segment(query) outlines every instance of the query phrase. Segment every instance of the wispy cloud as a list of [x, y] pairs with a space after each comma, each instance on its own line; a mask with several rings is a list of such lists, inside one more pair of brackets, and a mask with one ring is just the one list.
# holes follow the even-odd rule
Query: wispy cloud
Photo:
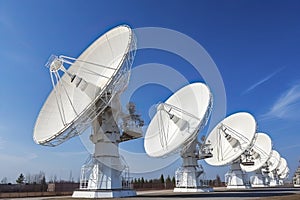
[[261, 117], [264, 119], [276, 118], [283, 119], [300, 119], [300, 114], [299, 116], [300, 110], [300, 83], [297, 83], [291, 87], [280, 96], [275, 102], [268, 112]]
[[253, 90], [257, 87], [269, 80], [285, 68], [286, 67], [281, 67], [283, 68], [280, 68], [275, 71], [259, 81], [252, 85], [241, 94], [243, 95]]
[[0, 154], [0, 159], [2, 164], [2, 162], [15, 163], [20, 163], [25, 164], [23, 163], [29, 162], [34, 159], [38, 157], [37, 154], [33, 153], [26, 153], [28, 154], [20, 155], [16, 155]]
[[279, 148], [281, 147], [277, 148], [280, 150], [284, 150], [296, 148], [300, 148], [300, 144], [296, 144], [292, 145], [286, 146]]
[[0, 139], [0, 149], [3, 149], [6, 142], [1, 136]]

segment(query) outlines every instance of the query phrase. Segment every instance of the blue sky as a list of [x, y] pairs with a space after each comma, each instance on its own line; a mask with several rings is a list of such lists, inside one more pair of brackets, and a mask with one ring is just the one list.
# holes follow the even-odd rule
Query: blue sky
[[[20, 173], [37, 173], [41, 170], [46, 172], [46, 176], [56, 175], [67, 180], [71, 170], [75, 178], [79, 175], [80, 169], [88, 154], [79, 138], [75, 138], [55, 148], [44, 147], [35, 144], [32, 139], [32, 134], [35, 120], [42, 105], [52, 88], [48, 71], [44, 65], [51, 54], [61, 54], [76, 57], [94, 40], [107, 30], [119, 24], [129, 24], [132, 28], [149, 27], [162, 27], [175, 30], [191, 37], [204, 47], [216, 64], [224, 81], [227, 99], [227, 115], [239, 111], [248, 111], [254, 115], [258, 123], [259, 130], [270, 134], [275, 149], [286, 159], [293, 174], [298, 164], [300, 148], [300, 136], [298, 132], [300, 125], [300, 56], [300, 3], [296, 1], [134, 1], [64, 1], [60, 0], [42, 1], [26, 0], [22, 1], [8, 0], [0, 0], [0, 105], [0, 178], [7, 176], [12, 183]], [[189, 63], [168, 52], [145, 50], [137, 53], [134, 66], [146, 63], [160, 63], [170, 66], [179, 71], [191, 82], [204, 80], [192, 70], [187, 70]], [[172, 92], [156, 85], [149, 85], [137, 90], [131, 99], [137, 102], [139, 111], [148, 123], [150, 119], [148, 114], [150, 106], [167, 98]], [[143, 151], [143, 139], [138, 139], [122, 146], [133, 151]], [[179, 160], [172, 165], [146, 176], [158, 176], [162, 173], [171, 174], [180, 164]], [[209, 177], [215, 177], [215, 169], [203, 163]]]

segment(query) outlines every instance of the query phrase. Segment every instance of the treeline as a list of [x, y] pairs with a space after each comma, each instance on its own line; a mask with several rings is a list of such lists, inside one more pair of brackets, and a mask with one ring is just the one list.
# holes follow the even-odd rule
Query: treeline
[[[69, 180], [66, 180], [58, 179], [56, 175], [50, 176], [48, 182], [46, 179], [45, 172], [41, 171], [40, 172], [32, 174], [28, 173], [25, 175], [22, 173], [19, 175], [15, 181], [16, 182], [9, 182], [7, 178], [8, 177], [3, 177], [0, 182], [0, 184], [4, 185], [6, 184], [11, 185], [16, 183], [17, 184], [23, 184], [27, 185], [32, 184], [37, 184], [56, 183], [73, 183], [75, 182], [73, 177], [72, 175], [72, 171], [70, 171], [70, 173]], [[79, 181], [80, 180], [76, 181], [79, 182]]]
[[134, 189], [170, 189], [175, 187], [175, 177], [170, 178], [169, 174], [166, 179], [165, 179], [163, 174], [161, 174], [160, 178], [156, 179], [144, 179], [143, 177], [139, 178], [136, 178], [132, 180], [132, 184]]
[[47, 182], [45, 177], [45, 173], [41, 171], [39, 173], [33, 174], [29, 174], [29, 173], [25, 175], [22, 173], [18, 176], [14, 183], [9, 183], [7, 177], [2, 178], [0, 182], [0, 193], [27, 192], [44, 192], [48, 191], [53, 192], [65, 192], [74, 191], [74, 190], [79, 188], [79, 180], [78, 183], [73, 182], [72, 173], [70, 173], [70, 177], [68, 181], [64, 180], [57, 180], [56, 176], [51, 176], [49, 181]]
[[[165, 179], [163, 174], [161, 174], [160, 178], [154, 179], [146, 179], [143, 177], [139, 178], [135, 178], [131, 181], [131, 185], [132, 183], [134, 189], [172, 189], [175, 187], [176, 187], [175, 179], [174, 175], [172, 178], [168, 175], [166, 179]], [[202, 184], [202, 185], [210, 187], [224, 187], [225, 185], [225, 183], [221, 181], [220, 177], [218, 174], [215, 179], [211, 180], [200, 180]]]
[[[39, 173], [33, 174], [28, 174], [24, 175], [21, 173], [16, 180], [16, 184], [12, 183], [8, 183], [6, 176], [0, 181], [0, 185], [4, 188], [11, 188], [9, 187], [3, 187], [5, 185], [21, 185], [18, 188], [21, 190], [26, 190], [33, 187], [25, 186], [23, 185], [40, 185], [34, 187], [35, 192], [37, 190], [42, 191], [46, 191], [49, 183], [56, 183], [79, 184], [79, 180], [76, 182], [74, 182], [71, 171], [70, 174], [69, 180], [57, 180], [56, 175], [50, 177], [47, 183], [44, 172], [40, 171]], [[166, 179], [162, 173], [159, 178], [153, 179], [145, 179], [144, 177], [136, 178], [132, 179], [131, 184], [132, 188], [137, 189], [171, 189], [176, 187], [175, 178], [168, 175]], [[212, 187], [221, 187], [225, 186], [225, 183], [221, 181], [220, 177], [218, 174], [215, 179], [211, 180], [201, 180], [202, 185]]]

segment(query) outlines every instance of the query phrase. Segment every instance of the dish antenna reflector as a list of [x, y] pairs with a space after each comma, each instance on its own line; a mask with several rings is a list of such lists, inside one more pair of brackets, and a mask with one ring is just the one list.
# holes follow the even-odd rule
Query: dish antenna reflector
[[165, 101], [165, 103], [160, 103], [157, 107], [157, 111], [150, 123], [146, 132], [144, 146], [147, 154], [152, 157], [163, 157], [178, 151], [183, 148], [197, 137], [198, 131], [202, 129], [206, 123], [211, 112], [212, 100], [211, 94], [208, 87], [202, 83], [194, 83], [180, 89]]
[[[245, 172], [252, 172], [261, 168], [267, 161], [270, 158], [272, 150], [272, 143], [271, 139], [267, 134], [263, 133], [257, 133], [254, 143], [251, 149], [247, 150], [247, 155], [242, 158], [241, 167]], [[249, 163], [254, 163], [252, 164], [247, 164]]]
[[[82, 172], [80, 182], [80, 190], [74, 192], [73, 197], [113, 197], [130, 196], [135, 195], [134, 191], [128, 189], [128, 180], [122, 180], [122, 174], [128, 173], [127, 168], [119, 154], [118, 143], [141, 137], [142, 133], [141, 128], [143, 121], [134, 113], [127, 114], [122, 112], [119, 97], [128, 84], [131, 66], [135, 55], [136, 45], [135, 38], [132, 30], [127, 25], [121, 25], [110, 30], [96, 40], [76, 59], [68, 56], [51, 56], [46, 65], [48, 68], [51, 76], [51, 80], [54, 88], [45, 102], [39, 114], [34, 128], [33, 139], [37, 144], [49, 146], [56, 146], [71, 138], [80, 134], [90, 126], [92, 126], [92, 134], [89, 139], [95, 144], [95, 151], [88, 161], [82, 168]], [[122, 121], [121, 126], [117, 122]], [[122, 131], [118, 128], [122, 126]]]
[[[99, 38], [84, 51], [77, 59], [65, 56], [51, 56], [46, 65], [49, 69], [53, 86], [54, 88], [45, 102], [39, 114], [35, 124], [33, 138], [36, 143], [41, 145], [54, 146], [58, 145], [70, 138], [79, 135], [88, 127], [98, 114], [102, 112], [109, 104], [114, 97], [121, 92], [127, 86], [131, 67], [135, 53], [136, 46], [134, 36], [132, 30], [127, 26], [119, 26], [109, 31]], [[68, 70], [65, 66], [69, 66]]]
[[285, 159], [281, 157], [279, 166], [277, 168], [277, 175], [281, 175], [285, 170], [287, 168], [287, 164], [286, 159]]
[[201, 152], [197, 151], [198, 144], [197, 137], [198, 133], [207, 123], [212, 107], [212, 96], [208, 87], [202, 83], [193, 83], [182, 88], [175, 93], [163, 103], [158, 104], [156, 113], [151, 121], [145, 135], [144, 146], [147, 154], [152, 157], [163, 157], [180, 151], [183, 162], [182, 167], [177, 170], [175, 175], [176, 185], [175, 192], [206, 191], [207, 188], [203, 188], [199, 180], [200, 176], [203, 172], [202, 166], [196, 162], [204, 155]]
[[270, 158], [267, 162], [267, 167], [263, 170], [267, 172], [266, 173], [274, 171], [279, 165], [280, 163], [280, 158], [281, 158], [279, 153], [276, 150], [272, 150]]
[[[256, 138], [253, 145], [251, 149], [246, 151], [242, 156], [241, 159], [242, 160], [241, 165], [242, 170], [246, 172], [255, 172], [255, 175], [250, 177], [251, 186], [254, 187], [264, 187], [268, 186], [268, 179], [262, 174], [262, 170], [261, 168], [266, 165], [266, 163], [269, 159], [271, 157], [272, 149], [272, 143], [271, 139], [267, 134], [263, 133], [256, 133]], [[248, 163], [253, 163], [253, 165], [252, 165]]]
[[207, 144], [211, 145], [213, 157], [204, 159], [209, 164], [215, 166], [221, 166], [231, 164], [231, 170], [227, 173], [226, 178], [228, 182], [227, 188], [243, 188], [247, 187], [245, 184], [246, 180], [245, 173], [241, 170], [240, 163], [240, 156], [252, 145], [256, 131], [256, 122], [254, 118], [251, 114], [244, 112], [240, 112], [231, 115], [223, 120], [218, 124], [215, 127], [209, 134], [205, 142]]
[[277, 172], [278, 184], [281, 185], [285, 184], [284, 183], [285, 178], [288, 176], [289, 170], [286, 159], [285, 159], [281, 157], [279, 167], [278, 165]]
[[271, 156], [269, 160], [267, 161], [266, 166], [266, 167], [262, 169], [263, 173], [268, 174], [269, 180], [269, 186], [277, 186], [279, 185], [277, 171], [278, 166], [279, 168], [281, 158], [280, 154], [275, 150], [272, 150]]
[[287, 168], [279, 175], [279, 179], [284, 181], [285, 180], [288, 178], [290, 171], [289, 167], [285, 167]]

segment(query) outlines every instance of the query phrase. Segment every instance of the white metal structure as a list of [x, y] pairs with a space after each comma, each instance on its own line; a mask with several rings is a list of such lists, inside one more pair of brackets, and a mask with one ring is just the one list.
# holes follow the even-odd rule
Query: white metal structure
[[[299, 163], [297, 170], [295, 172], [293, 177], [293, 181], [294, 187], [300, 187], [300, 165]], [[300, 164], [300, 161], [299, 162]]]
[[281, 185], [283, 185], [285, 180], [288, 178], [290, 171], [289, 167], [287, 166], [283, 172], [279, 175], [279, 179], [281, 183]]
[[193, 83], [182, 88], [175, 93], [164, 102], [157, 106], [157, 112], [149, 125], [145, 135], [144, 147], [147, 154], [152, 157], [162, 157], [179, 151], [183, 160], [183, 166], [177, 170], [175, 175], [176, 185], [175, 192], [185, 192], [208, 191], [211, 189], [202, 186], [199, 179], [200, 175], [204, 173], [202, 166], [197, 164], [197, 160], [204, 156], [198, 148], [201, 148], [197, 139], [198, 132], [206, 125], [212, 108], [212, 97], [209, 89], [204, 83]]
[[[74, 192], [73, 197], [84, 198], [133, 196], [136, 192], [122, 186], [129, 186], [121, 174], [127, 174], [128, 169], [120, 157], [119, 153], [118, 144], [121, 142], [140, 137], [142, 134], [141, 129], [142, 121], [138, 116], [133, 113], [127, 114], [123, 113], [120, 103], [119, 96], [127, 86], [130, 75], [131, 66], [134, 58], [136, 47], [135, 37], [132, 30], [127, 25], [123, 25], [114, 28], [104, 34], [91, 44], [77, 59], [65, 56], [51, 56], [46, 65], [49, 69], [53, 86], [54, 88], [47, 99], [42, 108], [37, 119], [34, 129], [33, 139], [38, 144], [50, 146], [55, 146], [60, 144], [70, 138], [81, 134], [87, 127], [92, 126], [92, 132], [90, 139], [95, 145], [94, 153], [89, 160], [82, 168], [82, 172], [80, 182], [80, 190]], [[122, 126], [119, 126], [119, 121], [122, 121]], [[134, 124], [134, 127], [128, 126]], [[123, 127], [121, 131], [119, 127]]]
[[253, 145], [251, 149], [246, 151], [247, 153], [242, 156], [241, 159], [241, 165], [240, 165], [243, 171], [248, 172], [254, 172], [256, 173], [252, 176], [250, 178], [251, 187], [267, 187], [269, 182], [267, 177], [263, 174], [261, 169], [265, 164], [267, 162], [271, 155], [272, 149], [272, 143], [271, 139], [267, 134], [263, 133], [256, 133], [256, 138]]
[[285, 172], [286, 168], [287, 168], [287, 164], [286, 159], [285, 159], [281, 157], [279, 166], [277, 168], [277, 172], [278, 176]]
[[240, 157], [250, 146], [253, 142], [256, 131], [256, 122], [254, 118], [251, 114], [244, 112], [240, 112], [229, 116], [216, 125], [214, 129], [211, 131], [206, 139], [205, 143], [211, 145], [213, 157], [204, 159], [209, 164], [215, 166], [221, 166], [231, 164], [231, 170], [226, 174], [225, 179], [227, 183], [227, 188], [246, 188], [250, 185], [247, 184], [246, 175], [244, 171], [242, 171], [240, 164]]
[[285, 159], [281, 157], [280, 159], [280, 163], [276, 170], [277, 174], [278, 181], [278, 185], [283, 185], [284, 183], [285, 177], [286, 179], [289, 173], [289, 169], [287, 165], [286, 159]]
[[280, 164], [280, 159], [281, 159], [280, 155], [276, 150], [272, 150], [270, 159], [266, 162], [266, 165], [262, 170], [263, 173], [268, 175], [269, 182], [269, 186], [278, 186], [279, 183], [278, 182], [277, 168]]

